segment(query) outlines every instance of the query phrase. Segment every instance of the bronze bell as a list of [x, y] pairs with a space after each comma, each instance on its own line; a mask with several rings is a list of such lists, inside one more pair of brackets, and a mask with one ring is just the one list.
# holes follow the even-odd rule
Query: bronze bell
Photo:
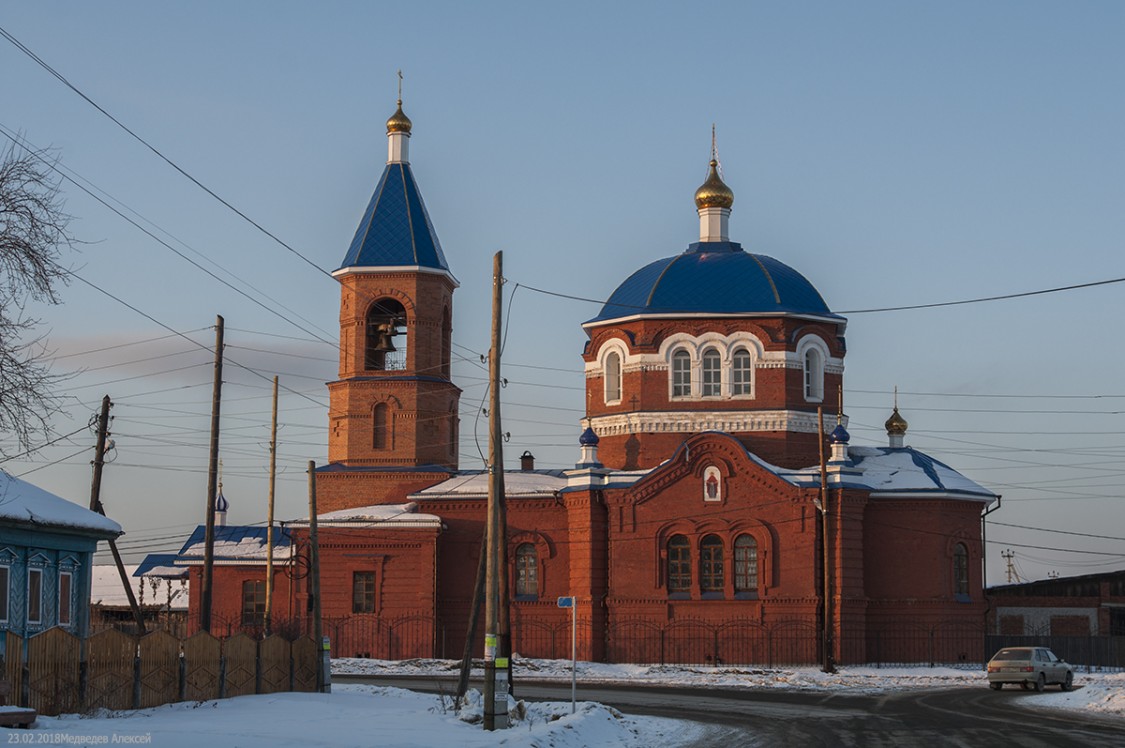
[[395, 332], [393, 324], [386, 324], [378, 326], [378, 337], [375, 345], [373, 351], [377, 353], [391, 353], [397, 350], [393, 343], [393, 336]]

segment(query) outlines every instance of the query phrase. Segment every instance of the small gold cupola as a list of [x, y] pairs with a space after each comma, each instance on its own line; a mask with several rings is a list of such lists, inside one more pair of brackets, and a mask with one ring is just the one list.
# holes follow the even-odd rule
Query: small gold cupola
[[402, 107], [402, 100], [398, 99], [397, 104], [397, 108], [393, 115], [387, 121], [387, 134], [399, 132], [410, 134], [412, 127], [412, 122], [404, 113]]
[[388, 151], [387, 163], [409, 163], [408, 152], [408, 145], [413, 123], [405, 114], [402, 107], [402, 73], [399, 69], [398, 74], [399, 80], [397, 106], [396, 110], [387, 121]]
[[729, 218], [734, 199], [733, 191], [724, 183], [720, 175], [720, 168], [716, 142], [715, 129], [713, 124], [712, 129], [712, 144], [708, 175], [704, 183], [696, 190], [694, 198], [700, 220], [700, 242], [729, 242]]
[[893, 411], [891, 415], [884, 424], [889, 438], [889, 443], [892, 448], [900, 448], [904, 446], [904, 436], [908, 427], [908, 423], [900, 414], [897, 407], [897, 386], [894, 392], [894, 404]]
[[724, 183], [718, 173], [718, 161], [713, 157], [710, 162], [710, 170], [707, 179], [697, 190], [695, 194], [696, 209], [715, 208], [731, 209], [734, 199], [733, 191]]

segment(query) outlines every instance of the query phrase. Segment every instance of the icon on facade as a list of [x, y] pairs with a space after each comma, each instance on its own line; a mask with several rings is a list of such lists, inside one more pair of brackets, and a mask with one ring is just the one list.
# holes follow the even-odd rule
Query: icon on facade
[[722, 490], [721, 475], [717, 467], [713, 466], [708, 466], [704, 472], [704, 501], [717, 502], [722, 500]]

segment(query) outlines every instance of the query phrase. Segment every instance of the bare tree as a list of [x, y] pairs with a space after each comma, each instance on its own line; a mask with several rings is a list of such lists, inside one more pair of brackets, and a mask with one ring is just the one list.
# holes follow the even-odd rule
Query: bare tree
[[[42, 337], [34, 333], [38, 320], [28, 315], [29, 306], [34, 303], [59, 304], [58, 288], [68, 280], [67, 270], [59, 264], [62, 250], [72, 246], [73, 240], [67, 229], [71, 217], [64, 212], [58, 182], [53, 170], [53, 157], [49, 152], [22, 148], [13, 143], [0, 156], [0, 433], [14, 440], [20, 449], [31, 448], [36, 437], [51, 434], [50, 418], [60, 410], [61, 400], [54, 390], [59, 378], [52, 373]], [[6, 438], [0, 442], [0, 455], [12, 444]]]

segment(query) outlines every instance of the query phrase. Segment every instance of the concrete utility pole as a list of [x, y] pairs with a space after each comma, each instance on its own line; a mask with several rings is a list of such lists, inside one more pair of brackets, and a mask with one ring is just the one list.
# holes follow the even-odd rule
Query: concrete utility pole
[[215, 505], [217, 490], [220, 412], [223, 357], [224, 320], [222, 316], [217, 316], [212, 408], [205, 531], [204, 563], [202, 573], [202, 582], [200, 612], [200, 628], [209, 633], [211, 629], [211, 619], [213, 588]]
[[[109, 412], [112, 405], [109, 395], [104, 395], [98, 420], [91, 492], [90, 509], [104, 516], [105, 512], [100, 498], [101, 482], [108, 436]], [[138, 634], [145, 635], [145, 626], [142, 613], [138, 604], [115, 540], [111, 538], [108, 543], [138, 629]]]
[[508, 653], [504, 646], [501, 624], [508, 612], [500, 609], [507, 597], [501, 589], [501, 568], [505, 558], [503, 518], [504, 480], [500, 410], [500, 366], [502, 298], [502, 251], [494, 255], [492, 332], [489, 359], [490, 398], [489, 480], [487, 520], [488, 536], [486, 588], [485, 682], [484, 686], [483, 725], [486, 730], [508, 728], [507, 700], [508, 692]]
[[272, 415], [271, 424], [271, 437], [269, 446], [270, 456], [270, 465], [268, 491], [267, 535], [267, 571], [265, 584], [266, 592], [264, 619], [264, 631], [266, 636], [270, 635], [272, 627], [272, 606], [274, 569], [273, 548], [273, 530], [274, 514], [276, 467], [278, 400], [278, 377], [274, 376], [273, 384]]

